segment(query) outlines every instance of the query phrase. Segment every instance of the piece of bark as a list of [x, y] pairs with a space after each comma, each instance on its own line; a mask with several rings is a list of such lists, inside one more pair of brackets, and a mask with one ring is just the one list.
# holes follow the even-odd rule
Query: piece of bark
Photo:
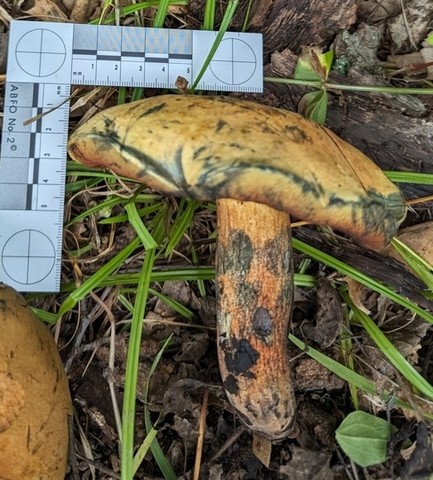
[[429, 310], [433, 310], [433, 303], [425, 298], [422, 293], [426, 288], [424, 284], [416, 277], [406, 270], [402, 264], [391, 258], [376, 252], [364, 249], [341, 237], [332, 236], [332, 241], [328, 239], [323, 235], [310, 228], [301, 228], [293, 230], [293, 236], [309, 245], [342, 261], [373, 278], [390, 286], [395, 292], [399, 293], [424, 308]]
[[[379, 103], [381, 106], [390, 108], [398, 115], [404, 115], [405, 118], [410, 117], [415, 117], [424, 118], [428, 114], [426, 106], [421, 99], [413, 95], [398, 95], [387, 93], [357, 92], [357, 96], [365, 98], [367, 102], [372, 102]], [[372, 75], [358, 67], [350, 68], [349, 75], [349, 84], [357, 85], [381, 87], [389, 87], [389, 85], [380, 75]]]
[[249, 29], [253, 31], [260, 31], [264, 36], [264, 48], [265, 58], [275, 51], [279, 51], [289, 46], [292, 51], [299, 53], [301, 46], [308, 45], [320, 45], [329, 43], [338, 31], [348, 29], [356, 20], [356, 14], [357, 4], [356, 0], [330, 0], [325, 2], [321, 0], [276, 0], [267, 3], [267, 10], [258, 2], [254, 2], [249, 23]]
[[[386, 107], [377, 103], [373, 98], [350, 94], [345, 94], [340, 97], [333, 97], [328, 110], [327, 125], [338, 135], [362, 151], [379, 165], [382, 169], [414, 172], [433, 173], [433, 161], [431, 141], [433, 137], [433, 116], [431, 110], [426, 118], [418, 118], [406, 116], [392, 108]], [[433, 193], [432, 186], [409, 184], [401, 184], [400, 186], [406, 197], [411, 198], [429, 195]]]
[[388, 20], [387, 27], [392, 43], [392, 49], [394, 53], [405, 53], [417, 49], [425, 38], [431, 29], [431, 22], [433, 15], [433, 4], [431, 0], [410, 0], [412, 1], [402, 3], [402, 9], [398, 15]]
[[[264, 58], [268, 61], [272, 53], [282, 50], [290, 46], [292, 51], [299, 53], [301, 46], [329, 44], [339, 31], [348, 29], [356, 22], [357, 0], [329, 0], [325, 2], [321, 0], [261, 0], [252, 3], [248, 18], [247, 31], [263, 33], [264, 47]], [[189, 14], [188, 18], [190, 28], [200, 28], [203, 20], [205, 0], [190, 0], [188, 7]], [[243, 27], [249, 3], [248, 1], [240, 2], [230, 26], [232, 31], [240, 31]], [[219, 25], [223, 16], [225, 8], [218, 6], [215, 13], [215, 25]]]

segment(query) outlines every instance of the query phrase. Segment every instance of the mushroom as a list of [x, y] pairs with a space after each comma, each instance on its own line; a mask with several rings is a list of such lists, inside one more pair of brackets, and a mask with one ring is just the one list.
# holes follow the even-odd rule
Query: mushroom
[[90, 166], [106, 168], [165, 193], [203, 200], [217, 200], [218, 239], [216, 265], [217, 289], [217, 345], [220, 369], [227, 396], [247, 426], [254, 432], [272, 441], [285, 437], [291, 430], [295, 414], [295, 400], [287, 350], [287, 333], [291, 315], [293, 286], [290, 215], [314, 223], [330, 226], [349, 235], [365, 248], [380, 249], [389, 242], [406, 214], [402, 195], [371, 160], [328, 130], [294, 113], [243, 100], [220, 96], [162, 95], [105, 110], [96, 115], [73, 133], [68, 145], [71, 158]]
[[20, 294], [10, 287], [0, 282], [0, 381], [0, 480], [34, 480], [39, 479], [64, 480], [67, 467], [69, 435], [68, 418], [72, 412], [72, 408], [67, 379], [57, 347], [50, 332], [35, 315]]

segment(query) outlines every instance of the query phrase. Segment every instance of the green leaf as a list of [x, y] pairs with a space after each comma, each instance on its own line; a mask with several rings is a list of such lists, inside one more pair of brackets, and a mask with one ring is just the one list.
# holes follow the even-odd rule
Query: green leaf
[[428, 45], [432, 45], [433, 47], [433, 32], [431, 32], [427, 37], [425, 41]]
[[324, 124], [326, 119], [327, 112], [328, 98], [327, 92], [324, 90], [320, 90], [307, 93], [301, 99], [298, 105], [298, 112], [305, 117], [319, 124]]
[[296, 66], [293, 78], [306, 81], [319, 81], [323, 82], [327, 80], [333, 61], [333, 51], [329, 51], [321, 54], [320, 51], [317, 47], [307, 47], [309, 48], [304, 48], [299, 58]]
[[318, 56], [321, 63], [325, 70], [325, 81], [328, 77], [334, 60], [334, 51], [330, 50]]
[[343, 421], [335, 432], [337, 442], [348, 457], [353, 461], [362, 467], [366, 467], [383, 463], [387, 457], [387, 445], [391, 435], [392, 427], [387, 421], [362, 411], [356, 411], [349, 414]]
[[321, 81], [321, 75], [317, 72], [316, 72], [311, 63], [310, 58], [300, 56], [297, 62], [294, 73], [293, 78], [296, 79], [306, 81]]

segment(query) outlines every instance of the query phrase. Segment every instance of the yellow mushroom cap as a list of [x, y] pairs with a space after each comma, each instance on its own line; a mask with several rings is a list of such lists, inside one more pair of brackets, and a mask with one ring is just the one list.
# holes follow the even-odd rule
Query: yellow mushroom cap
[[72, 413], [72, 406], [67, 379], [57, 347], [50, 332], [35, 315], [22, 296], [12, 288], [0, 282], [0, 373], [0, 480], [64, 480], [67, 468], [69, 436], [69, 424], [68, 419]]
[[229, 97], [214, 96], [163, 95], [103, 110], [75, 131], [69, 142], [69, 153], [72, 158], [87, 165], [109, 169], [120, 175], [134, 179], [160, 191], [202, 200], [225, 198], [263, 203], [305, 221], [330, 226], [351, 236], [361, 245], [373, 249], [380, 249], [388, 244], [405, 216], [406, 210], [403, 197], [398, 189], [369, 158], [325, 128], [309, 121], [295, 113]]

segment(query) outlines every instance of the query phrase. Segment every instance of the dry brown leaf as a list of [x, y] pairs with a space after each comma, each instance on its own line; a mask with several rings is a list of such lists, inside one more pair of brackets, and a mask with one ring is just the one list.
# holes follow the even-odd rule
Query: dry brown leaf
[[292, 452], [292, 459], [285, 465], [280, 466], [279, 472], [283, 478], [302, 480], [330, 480], [334, 478], [334, 475], [329, 465], [330, 458], [330, 454], [325, 452], [309, 450], [294, 446], [291, 448]]
[[344, 388], [345, 384], [343, 380], [331, 372], [325, 367], [312, 358], [305, 357], [305, 358], [300, 359], [295, 369], [295, 381], [297, 390], [302, 391], [321, 391], [319, 390], [334, 391]]
[[252, 450], [255, 456], [260, 460], [262, 464], [269, 468], [272, 450], [272, 445], [271, 441], [257, 434], [253, 433], [253, 439]]
[[[408, 227], [399, 231], [397, 238], [413, 250], [427, 262], [433, 266], [433, 222], [426, 222], [414, 226]], [[391, 245], [385, 249], [383, 253], [396, 259], [400, 262], [410, 271], [412, 271], [410, 268], [402, 258]]]
[[403, 459], [407, 461], [410, 458], [414, 451], [416, 447], [416, 442], [409, 444], [409, 447], [401, 449], [400, 452], [401, 455]]
[[371, 311], [362, 303], [363, 285], [360, 283], [346, 276], [345, 280], [348, 286], [348, 293], [350, 298], [357, 308], [367, 315], [371, 315]]
[[37, 0], [31, 7], [23, 11], [28, 15], [39, 18], [46, 21], [56, 21], [67, 20], [67, 16], [63, 9], [59, 6], [57, 2], [50, 0]]
[[[162, 293], [169, 298], [185, 306], [189, 305], [191, 300], [191, 288], [187, 281], [165, 281], [162, 289]], [[154, 308], [154, 312], [164, 317], [171, 317], [176, 316], [176, 311], [167, 304], [167, 303], [160, 299], [158, 299]]]
[[[99, 89], [95, 89], [97, 93], [93, 93], [93, 89], [89, 94], [89, 99], [96, 95], [97, 101], [93, 100], [87, 107], [88, 108], [79, 121], [76, 126], [77, 128], [84, 123], [89, 119], [102, 110], [107, 107], [107, 102], [112, 95], [113, 95], [114, 91], [113, 89], [104, 89], [100, 92]], [[102, 97], [96, 94], [104, 93]], [[75, 110], [73, 108], [71, 111]]]
[[80, 23], [87, 23], [90, 19], [95, 11], [99, 0], [63, 0], [63, 3], [67, 6], [70, 13], [70, 19], [75, 22]]
[[401, 316], [396, 316], [391, 319], [386, 321], [381, 327], [382, 331], [405, 358], [411, 363], [415, 365], [418, 363], [418, 358], [417, 351], [421, 348], [420, 344], [430, 326], [429, 324], [419, 317], [407, 320]]
[[314, 320], [314, 324], [311, 322], [304, 322], [301, 327], [303, 335], [319, 344], [323, 348], [329, 347], [336, 339], [340, 332], [343, 321], [343, 314], [340, 297], [335, 289], [330, 282], [324, 278], [319, 278], [317, 282], [316, 295], [316, 310]]
[[99, 99], [104, 92], [106, 95], [106, 90], [102, 87], [96, 87], [78, 97], [75, 102], [71, 105], [70, 110], [71, 113], [76, 111], [79, 109], [84, 108], [88, 105], [90, 105], [95, 102], [95, 98]]

